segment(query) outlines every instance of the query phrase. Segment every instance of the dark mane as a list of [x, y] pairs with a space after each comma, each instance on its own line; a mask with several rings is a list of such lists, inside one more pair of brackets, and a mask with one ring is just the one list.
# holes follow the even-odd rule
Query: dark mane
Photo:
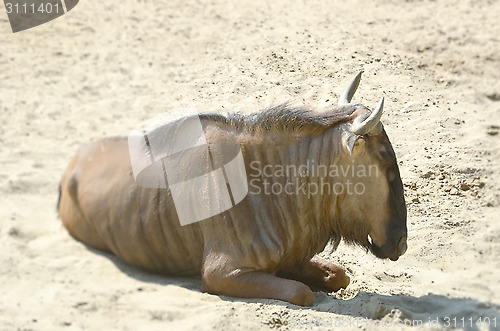
[[304, 107], [292, 107], [287, 103], [269, 108], [259, 112], [248, 115], [244, 115], [240, 113], [230, 113], [226, 116], [214, 113], [210, 114], [200, 114], [200, 118], [230, 126], [230, 128], [238, 130], [261, 131], [271, 131], [279, 133], [287, 133], [295, 135], [305, 135], [319, 133], [329, 127], [337, 123], [349, 120], [353, 113], [358, 109], [357, 105], [350, 105], [333, 109], [320, 113]]

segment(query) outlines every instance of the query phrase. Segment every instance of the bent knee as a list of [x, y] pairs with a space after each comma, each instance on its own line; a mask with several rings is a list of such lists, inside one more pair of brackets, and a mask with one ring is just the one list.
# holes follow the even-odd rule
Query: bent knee
[[222, 274], [221, 270], [216, 268], [205, 268], [202, 272], [202, 283], [201, 288], [203, 292], [214, 294], [221, 294], [225, 293], [227, 288], [231, 284], [232, 278], [226, 275]]

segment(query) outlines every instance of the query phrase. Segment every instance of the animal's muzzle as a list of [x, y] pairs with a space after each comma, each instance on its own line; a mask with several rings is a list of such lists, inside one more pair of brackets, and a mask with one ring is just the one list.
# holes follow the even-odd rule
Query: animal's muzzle
[[401, 237], [398, 243], [398, 255], [400, 256], [404, 254], [406, 252], [407, 248], [407, 236], [405, 235]]
[[379, 258], [384, 259], [389, 259], [393, 261], [397, 261], [401, 255], [403, 255], [407, 250], [407, 232], [406, 228], [392, 228], [388, 233], [388, 237], [392, 239], [387, 241], [384, 245], [378, 246], [372, 242], [370, 236], [368, 236], [368, 242], [372, 253]]
[[402, 256], [407, 250], [407, 236], [406, 234], [401, 236], [397, 242], [397, 243], [392, 251], [392, 254], [388, 254], [388, 258], [393, 261], [397, 261], [401, 255]]

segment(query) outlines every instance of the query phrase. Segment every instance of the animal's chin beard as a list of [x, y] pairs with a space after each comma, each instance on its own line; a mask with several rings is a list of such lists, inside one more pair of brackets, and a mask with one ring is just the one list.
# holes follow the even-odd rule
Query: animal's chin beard
[[367, 237], [367, 245], [368, 243], [367, 250], [368, 250], [374, 255], [378, 258], [383, 259], [387, 258], [384, 256], [383, 255], [379, 247], [375, 244], [374, 244], [372, 239], [369, 234]]
[[366, 249], [367, 253], [369, 251], [373, 253], [373, 250], [375, 246], [373, 243], [373, 241], [370, 235], [367, 235], [366, 238], [365, 242], [361, 245]]

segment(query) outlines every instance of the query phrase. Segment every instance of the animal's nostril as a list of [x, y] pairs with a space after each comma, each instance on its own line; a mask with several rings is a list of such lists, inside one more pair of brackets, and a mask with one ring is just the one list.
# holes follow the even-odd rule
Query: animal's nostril
[[405, 235], [406, 236], [402, 236], [399, 241], [398, 246], [399, 255], [401, 256], [402, 255], [406, 252], [407, 248], [407, 236]]

